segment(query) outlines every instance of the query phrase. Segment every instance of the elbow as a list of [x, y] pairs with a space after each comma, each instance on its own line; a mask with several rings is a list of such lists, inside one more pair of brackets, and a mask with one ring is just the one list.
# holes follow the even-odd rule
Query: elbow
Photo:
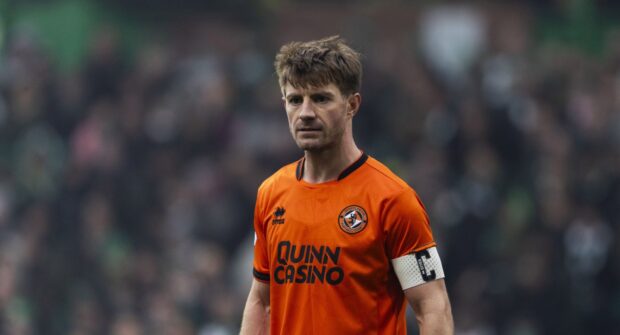
[[438, 308], [439, 309], [439, 313], [452, 323], [452, 311], [450, 302], [447, 296], [447, 294], [441, 301]]
[[442, 322], [446, 327], [447, 331], [448, 330], [447, 334], [453, 334], [454, 332], [454, 324], [450, 302], [446, 299], [446, 303], [445, 303], [440, 311], [441, 318], [443, 319]]
[[405, 294], [409, 302], [415, 313], [416, 319], [419, 326], [421, 334], [453, 334], [454, 329], [451, 305], [448, 296], [443, 279], [410, 288], [405, 290]]
[[451, 306], [447, 297], [444, 299], [437, 299], [432, 303], [432, 307], [427, 305], [426, 308], [422, 308], [416, 315], [417, 322], [420, 328], [421, 334], [454, 334], [454, 325]]

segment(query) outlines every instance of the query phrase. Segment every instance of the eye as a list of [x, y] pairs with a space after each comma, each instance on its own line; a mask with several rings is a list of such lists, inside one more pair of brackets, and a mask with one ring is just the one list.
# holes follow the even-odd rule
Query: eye
[[313, 101], [317, 103], [325, 103], [330, 101], [329, 97], [325, 95], [321, 94], [317, 94], [312, 96]]
[[287, 101], [289, 102], [287, 103], [294, 105], [298, 105], [302, 103], [303, 103], [303, 98], [300, 96], [290, 96]]

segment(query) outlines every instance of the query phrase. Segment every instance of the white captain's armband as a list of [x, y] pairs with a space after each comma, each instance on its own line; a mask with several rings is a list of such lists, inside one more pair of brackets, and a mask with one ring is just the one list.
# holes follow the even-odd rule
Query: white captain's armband
[[399, 257], [391, 260], [393, 266], [402, 288], [404, 290], [427, 282], [445, 277], [440, 258], [437, 251], [436, 247], [432, 247], [427, 249]]

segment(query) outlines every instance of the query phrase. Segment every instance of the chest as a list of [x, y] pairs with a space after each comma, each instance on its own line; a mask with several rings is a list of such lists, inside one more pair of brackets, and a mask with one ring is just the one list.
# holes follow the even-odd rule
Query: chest
[[383, 248], [383, 237], [381, 217], [381, 203], [375, 200], [368, 191], [332, 189], [328, 190], [292, 190], [272, 199], [265, 220], [268, 246], [276, 254], [278, 246], [283, 243], [297, 246], [297, 250], [303, 249], [310, 250], [322, 248], [332, 250], [339, 250], [349, 255], [378, 254]]

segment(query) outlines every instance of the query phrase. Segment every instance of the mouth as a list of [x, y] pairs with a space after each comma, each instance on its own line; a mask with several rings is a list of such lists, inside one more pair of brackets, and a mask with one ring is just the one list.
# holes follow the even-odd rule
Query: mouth
[[303, 128], [298, 128], [297, 131], [298, 132], [302, 133], [317, 132], [321, 131], [321, 128], [315, 127], [301, 127]]

